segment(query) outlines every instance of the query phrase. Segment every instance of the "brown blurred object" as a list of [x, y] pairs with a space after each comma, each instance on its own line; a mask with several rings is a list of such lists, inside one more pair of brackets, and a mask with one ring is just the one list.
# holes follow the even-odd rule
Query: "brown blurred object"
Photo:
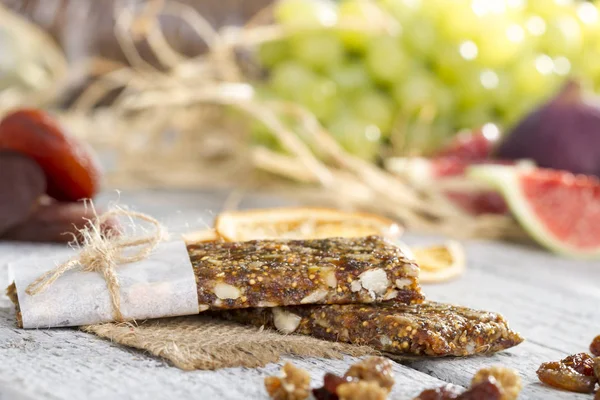
[[[2, 4], [39, 25], [51, 35], [64, 50], [69, 61], [78, 61], [90, 56], [98, 56], [125, 62], [125, 57], [114, 35], [115, 9], [134, 5], [151, 13], [154, 7], [160, 7], [164, 0], [131, 0], [127, 1], [109, 0], [0, 0]], [[272, 0], [179, 0], [178, 3], [190, 6], [201, 13], [204, 18], [215, 28], [226, 26], [242, 25], [258, 12], [274, 1]], [[190, 28], [181, 19], [168, 16], [160, 16], [159, 20], [166, 39], [173, 48], [186, 55], [193, 56], [205, 50], [206, 46]], [[140, 43], [140, 51], [143, 57], [153, 64], [157, 62], [145, 43]]]

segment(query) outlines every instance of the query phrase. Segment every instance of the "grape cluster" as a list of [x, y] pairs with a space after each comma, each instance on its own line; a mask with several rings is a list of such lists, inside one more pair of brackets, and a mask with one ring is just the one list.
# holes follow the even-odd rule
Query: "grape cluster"
[[260, 93], [300, 103], [312, 111], [346, 149], [366, 159], [374, 159], [380, 152], [383, 144], [405, 153], [411, 146], [421, 152], [433, 150], [460, 129], [475, 128], [489, 122], [508, 127], [554, 92], [568, 76], [574, 76], [592, 88], [600, 86], [600, 25], [598, 3], [576, 0], [346, 0], [336, 2], [325, 0], [281, 0], [275, 7], [274, 18], [287, 32], [284, 39], [264, 43], [258, 49], [259, 60], [270, 74]]

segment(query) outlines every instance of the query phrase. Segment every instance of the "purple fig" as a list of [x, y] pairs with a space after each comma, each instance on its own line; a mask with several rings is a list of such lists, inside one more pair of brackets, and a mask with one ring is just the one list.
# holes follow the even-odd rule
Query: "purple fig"
[[600, 105], [585, 98], [579, 83], [570, 80], [561, 90], [557, 96], [527, 116], [520, 122], [515, 127], [496, 149], [495, 157], [505, 159], [531, 159], [540, 167], [565, 170], [575, 173], [600, 176]]

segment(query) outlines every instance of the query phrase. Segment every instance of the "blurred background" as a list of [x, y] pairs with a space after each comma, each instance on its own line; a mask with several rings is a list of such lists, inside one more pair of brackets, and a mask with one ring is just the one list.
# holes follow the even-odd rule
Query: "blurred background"
[[3, 0], [0, 15], [0, 113], [24, 105], [51, 109], [71, 133], [88, 141], [101, 155], [107, 170], [106, 187], [123, 189], [144, 186], [167, 188], [232, 187], [241, 190], [275, 191], [306, 202], [369, 210], [401, 219], [408, 227], [458, 236], [526, 238], [499, 194], [464, 174], [471, 164], [527, 164], [600, 176], [600, 143], [596, 106], [590, 97], [600, 86], [600, 38], [599, 3], [580, 0], [266, 0], [142, 1], [42, 0], [32, 1]]

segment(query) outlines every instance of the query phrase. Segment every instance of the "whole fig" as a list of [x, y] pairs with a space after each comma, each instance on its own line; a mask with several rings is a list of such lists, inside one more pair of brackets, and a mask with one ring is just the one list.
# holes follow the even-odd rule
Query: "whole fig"
[[505, 159], [531, 159], [540, 167], [564, 170], [574, 173], [600, 176], [600, 104], [585, 97], [580, 85], [574, 81], [568, 81], [560, 91], [557, 96], [527, 116], [519, 122], [504, 140], [500, 143], [495, 152], [495, 157]]

